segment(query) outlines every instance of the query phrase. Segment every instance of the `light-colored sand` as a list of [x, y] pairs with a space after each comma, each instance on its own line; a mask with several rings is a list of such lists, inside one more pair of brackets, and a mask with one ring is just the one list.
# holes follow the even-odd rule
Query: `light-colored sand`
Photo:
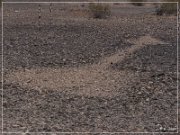
[[96, 96], [109, 97], [114, 96], [121, 92], [119, 91], [120, 87], [122, 90], [128, 88], [132, 81], [138, 79], [136, 76], [136, 73], [129, 72], [124, 70], [122, 71], [116, 71], [108, 69], [108, 68], [112, 62], [114, 63], [123, 61], [128, 55], [140, 49], [146, 45], [154, 45], [161, 44], [162, 42], [149, 36], [145, 36], [138, 39], [129, 40], [129, 42], [133, 43], [134, 45], [122, 51], [117, 52], [109, 57], [105, 57], [97, 64], [79, 67], [80, 68], [61, 68], [57, 69], [51, 68], [44, 68], [44, 67], [37, 69], [33, 69], [22, 71], [24, 70], [17, 70], [10, 73], [5, 76], [6, 82], [11, 83], [15, 82], [20, 84], [21, 87], [26, 87], [38, 90], [40, 91], [48, 89], [62, 91], [66, 90], [70, 93], [75, 94], [87, 96]]

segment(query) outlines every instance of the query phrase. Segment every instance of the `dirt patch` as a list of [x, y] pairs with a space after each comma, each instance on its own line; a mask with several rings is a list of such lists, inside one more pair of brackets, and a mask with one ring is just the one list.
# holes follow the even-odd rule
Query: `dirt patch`
[[103, 59], [101, 62], [100, 68], [105, 67], [107, 67], [107, 65], [111, 65], [109, 64], [120, 62], [124, 60], [125, 58], [126, 57], [131, 54], [135, 52], [135, 51], [140, 49], [146, 45], [152, 45], [165, 44], [165, 43], [157, 39], [153, 38], [150, 36], [143, 36], [138, 39], [131, 39], [127, 41], [131, 43], [131, 44], [135, 44], [133, 46], [122, 51], [123, 50], [119, 51], [113, 55], [110, 56]]
[[[40, 69], [33, 69], [31, 70], [14, 72], [8, 76], [8, 81], [12, 82], [14, 80], [19, 83], [23, 87], [29, 87], [33, 89], [41, 90], [50, 89], [54, 90], [63, 91], [65, 87], [66, 89], [71, 88], [69, 92], [75, 94], [89, 96], [103, 96], [107, 97], [117, 95], [119, 91], [116, 91], [117, 87], [127, 87], [128, 83], [131, 79], [135, 79], [133, 75], [129, 73], [124, 72], [116, 72], [105, 70], [99, 70], [88, 68], [81, 68], [77, 69]], [[124, 76], [128, 76], [129, 77], [124, 77]]]
[[97, 64], [90, 65], [84, 66], [77, 68], [57, 68], [59, 69], [51, 68], [44, 68], [25, 70], [18, 70], [6, 75], [6, 81], [9, 83], [16, 82], [20, 84], [20, 86], [38, 90], [40, 91], [48, 89], [62, 91], [66, 88], [74, 88], [68, 91], [68, 92], [79, 95], [89, 96], [93, 96], [108, 97], [114, 96], [120, 93], [119, 88], [123, 89], [127, 89], [132, 81], [137, 79], [136, 73], [131, 72], [123, 70], [124, 71], [114, 71], [107, 68], [112, 64], [117, 62], [122, 61], [126, 58], [125, 57], [129, 55], [137, 50], [141, 49], [145, 45], [156, 45], [162, 43], [162, 42], [149, 36], [145, 36], [135, 40], [128, 40], [135, 45], [122, 51], [119, 51], [113, 55], [104, 58]]

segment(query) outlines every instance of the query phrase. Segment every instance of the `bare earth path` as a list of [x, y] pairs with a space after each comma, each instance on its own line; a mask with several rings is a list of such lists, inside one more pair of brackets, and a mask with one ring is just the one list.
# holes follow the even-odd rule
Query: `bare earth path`
[[49, 89], [61, 91], [62, 90], [74, 87], [77, 90], [69, 90], [68, 92], [75, 94], [87, 96], [111, 97], [121, 93], [116, 88], [122, 88], [126, 89], [133, 80], [139, 79], [136, 77], [136, 73], [124, 71], [116, 71], [108, 69], [111, 64], [123, 61], [128, 55], [142, 48], [146, 45], [155, 45], [162, 44], [163, 42], [149, 36], [144, 36], [138, 39], [129, 40], [133, 45], [125, 50], [116, 52], [115, 54], [104, 58], [97, 64], [83, 66], [78, 68], [58, 68], [60, 69], [46, 68], [32, 69], [23, 71], [23, 70], [14, 71], [10, 73], [6, 76], [6, 81], [11, 84], [15, 79], [17, 84], [18, 82], [23, 88], [27, 87], [41, 91], [44, 90]]

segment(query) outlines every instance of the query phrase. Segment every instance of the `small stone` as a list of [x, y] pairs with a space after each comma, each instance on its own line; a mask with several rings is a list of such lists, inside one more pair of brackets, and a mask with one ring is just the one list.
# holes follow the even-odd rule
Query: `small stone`
[[163, 129], [163, 127], [158, 128], [162, 131]]
[[29, 81], [28, 79], [26, 83], [29, 83], [33, 80], [30, 79]]
[[101, 90], [97, 88], [98, 89], [94, 89], [97, 91]]
[[138, 95], [141, 95], [142, 93], [143, 92], [138, 92]]
[[153, 84], [153, 82], [151, 81], [149, 81], [149, 84]]
[[15, 10], [15, 13], [19, 13], [19, 11], [17, 10]]

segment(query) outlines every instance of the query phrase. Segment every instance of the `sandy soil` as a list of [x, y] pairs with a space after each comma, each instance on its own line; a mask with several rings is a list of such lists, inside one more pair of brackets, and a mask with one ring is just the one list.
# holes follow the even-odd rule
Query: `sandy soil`
[[[42, 5], [42, 19], [40, 23], [38, 21], [38, 14], [37, 5], [24, 6], [12, 5], [6, 5], [4, 13], [4, 76], [4, 101], [3, 105], [4, 113], [4, 131], [39, 132], [75, 132], [103, 132], [108, 131], [127, 132], [149, 132], [153, 131], [162, 132], [176, 132], [177, 128], [176, 122], [177, 96], [176, 82], [177, 80], [177, 69], [176, 16], [166, 16], [158, 17], [153, 14], [153, 7], [143, 8], [133, 7], [133, 13], [132, 11], [127, 15], [123, 13], [130, 8], [124, 5], [117, 15], [118, 4], [110, 18], [100, 20], [91, 18], [78, 10], [74, 11], [73, 6], [54, 6], [53, 13], [49, 13], [49, 9], [48, 5]], [[81, 5], [77, 6], [82, 8]]]
[[[28, 87], [31, 89], [43, 90], [46, 89], [59, 90], [63, 90], [63, 88], [68, 88], [75, 87], [79, 89], [75, 91], [70, 91], [70, 93], [86, 96], [102, 96], [106, 97], [110, 96], [111, 97], [120, 93], [116, 88], [119, 87], [124, 87], [124, 90], [128, 88], [130, 83], [137, 79], [136, 75], [132, 72], [122, 71], [118, 71], [108, 70], [109, 66], [114, 63], [121, 62], [125, 59], [126, 56], [140, 49], [146, 45], [150, 44], [151, 45], [156, 45], [163, 44], [163, 42], [153, 38], [146, 36], [130, 42], [134, 45], [122, 51], [119, 51], [112, 55], [104, 58], [97, 64], [90, 65], [77, 68], [59, 68], [61, 69], [44, 68], [34, 69], [11, 72], [11, 73], [5, 76], [7, 84], [15, 81], [20, 84], [20, 86], [24, 88]], [[118, 80], [118, 85], [117, 83]]]

